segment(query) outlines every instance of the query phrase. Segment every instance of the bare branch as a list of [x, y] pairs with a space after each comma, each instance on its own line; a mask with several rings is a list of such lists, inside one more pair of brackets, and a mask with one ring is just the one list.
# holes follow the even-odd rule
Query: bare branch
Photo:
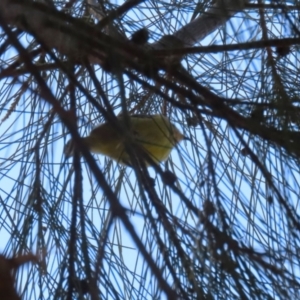
[[181, 40], [185, 46], [191, 46], [198, 42], [225, 23], [227, 21], [235, 14], [242, 11], [247, 1], [243, 0], [218, 0], [210, 9], [176, 32], [174, 36]]
[[[84, 42], [87, 32], [90, 32], [92, 26], [63, 13], [58, 11], [54, 8], [41, 3], [37, 3], [29, 0], [25, 1], [11, 0], [4, 0], [0, 2], [0, 10], [4, 21], [8, 24], [28, 32], [37, 35], [48, 49], [54, 49], [67, 56], [78, 61], [78, 60], [86, 56], [91, 63], [99, 63], [101, 62], [95, 53], [91, 54], [91, 47]], [[243, 9], [244, 5], [244, 0], [229, 0], [225, 2], [219, 1], [210, 9], [204, 14], [194, 20], [190, 23], [183, 27], [172, 36], [164, 36], [159, 42], [150, 45], [152, 49], [172, 48], [177, 47], [190, 46], [202, 39], [207, 35], [224, 23], [232, 16]], [[103, 19], [103, 11], [100, 10], [101, 14], [96, 16]], [[73, 25], [78, 23], [78, 27]], [[96, 29], [95, 34], [98, 34]]]

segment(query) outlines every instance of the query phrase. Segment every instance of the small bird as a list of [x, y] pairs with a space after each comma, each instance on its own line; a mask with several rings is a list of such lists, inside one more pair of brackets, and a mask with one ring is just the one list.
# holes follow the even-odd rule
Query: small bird
[[[172, 149], [181, 141], [186, 137], [163, 115], [158, 114], [156, 115], [133, 115], [129, 116], [129, 133], [133, 147], [140, 150], [145, 153], [145, 159], [144, 159], [146, 166], [150, 166], [152, 159], [156, 164], [165, 161], [168, 157]], [[110, 123], [106, 122], [98, 126], [92, 130], [89, 136], [83, 138], [83, 140], [91, 152], [98, 153], [105, 155], [124, 165], [131, 166], [130, 156], [126, 151], [125, 147], [126, 137], [122, 132], [118, 132]], [[72, 140], [69, 140], [64, 149], [64, 153], [67, 158], [73, 155], [75, 146]], [[120, 122], [124, 122], [124, 118], [121, 114], [118, 118]]]

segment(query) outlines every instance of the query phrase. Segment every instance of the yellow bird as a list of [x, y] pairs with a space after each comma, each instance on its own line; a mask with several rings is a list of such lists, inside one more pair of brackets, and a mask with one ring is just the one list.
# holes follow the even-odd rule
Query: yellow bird
[[[173, 147], [175, 147], [181, 140], [185, 139], [184, 135], [163, 115], [131, 115], [129, 118], [129, 131], [133, 144], [132, 146], [138, 148], [143, 151], [156, 163], [164, 161], [167, 159]], [[126, 136], [122, 132], [118, 132], [110, 123], [106, 122], [93, 129], [89, 136], [83, 138], [84, 143], [87, 145], [91, 152], [103, 154], [111, 158], [124, 165], [131, 166], [129, 154], [125, 151], [125, 144]], [[66, 157], [72, 156], [74, 151], [74, 144], [71, 139], [66, 145], [64, 151]], [[118, 118], [120, 122], [124, 121], [124, 116], [119, 116]], [[145, 163], [148, 167], [150, 164], [149, 159], [145, 159]]]

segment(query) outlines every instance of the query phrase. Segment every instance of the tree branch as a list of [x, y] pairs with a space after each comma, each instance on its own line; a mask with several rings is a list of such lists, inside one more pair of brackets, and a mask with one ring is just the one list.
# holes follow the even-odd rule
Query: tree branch
[[[0, 9], [3, 20], [9, 25], [16, 27], [30, 33], [37, 34], [49, 49], [54, 49], [65, 55], [78, 61], [78, 58], [87, 57], [91, 63], [100, 63], [101, 59], [90, 52], [90, 45], [85, 45], [85, 39], [88, 39], [87, 32], [90, 36], [92, 26], [81, 20], [78, 20], [45, 4], [28, 0], [24, 1], [16, 0], [2, 0], [0, 3]], [[173, 35], [174, 39], [170, 39], [169, 40], [164, 37], [159, 41], [150, 45], [152, 49], [172, 48], [175, 40], [179, 41], [176, 46], [190, 46], [204, 38], [207, 35], [223, 24], [232, 16], [243, 9], [245, 0], [219, 0], [212, 8], [179, 30]], [[99, 30], [95, 30], [93, 36], [97, 36]], [[126, 6], [120, 13], [126, 12]]]

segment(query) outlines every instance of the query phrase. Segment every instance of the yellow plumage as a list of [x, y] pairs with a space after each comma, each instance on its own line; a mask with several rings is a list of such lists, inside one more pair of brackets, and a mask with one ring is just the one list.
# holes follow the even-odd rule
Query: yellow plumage
[[[182, 140], [185, 138], [180, 131], [164, 116], [160, 115], [133, 115], [129, 117], [129, 129], [132, 146], [138, 148], [146, 153], [154, 162], [158, 163], [167, 159], [173, 147]], [[89, 148], [91, 152], [103, 154], [115, 160], [120, 163], [131, 166], [129, 154], [125, 151], [125, 143], [126, 139], [125, 135], [120, 132], [116, 131], [114, 127], [109, 123], [103, 123], [92, 130], [89, 136], [83, 138], [83, 140]], [[74, 146], [73, 142], [69, 141], [65, 147], [64, 153], [68, 157], [73, 154]], [[120, 115], [118, 118], [123, 123], [124, 118]], [[149, 161], [145, 160], [146, 165], [149, 165]]]

